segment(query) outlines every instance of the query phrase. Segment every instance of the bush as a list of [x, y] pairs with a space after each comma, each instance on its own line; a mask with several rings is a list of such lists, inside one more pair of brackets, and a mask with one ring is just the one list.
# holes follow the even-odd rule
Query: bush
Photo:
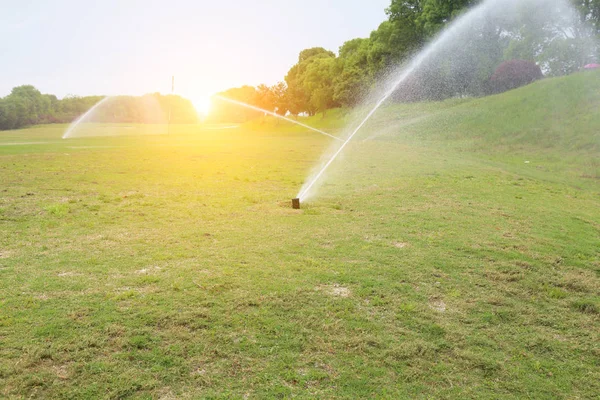
[[539, 66], [533, 62], [521, 60], [513, 60], [502, 63], [495, 71], [489, 81], [488, 91], [491, 93], [500, 93], [526, 85], [543, 78], [543, 74]]

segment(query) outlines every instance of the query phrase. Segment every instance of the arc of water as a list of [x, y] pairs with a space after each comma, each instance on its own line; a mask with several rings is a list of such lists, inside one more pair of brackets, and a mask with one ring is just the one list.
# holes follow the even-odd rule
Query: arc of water
[[[392, 90], [386, 94], [369, 113], [367, 116], [337, 150], [329, 160], [305, 189], [301, 191], [298, 197], [301, 201], [304, 200], [304, 197], [321, 177], [325, 172], [328, 168], [339, 155], [356, 134], [359, 132], [366, 123], [379, 108], [389, 97], [392, 94], [393, 90]], [[398, 86], [400, 82], [394, 86], [394, 90]]]
[[265, 113], [278, 118], [292, 123], [303, 127], [313, 131], [337, 140], [342, 141], [344, 140], [328, 133], [310, 126], [286, 117], [264, 109], [239, 101], [218, 95], [216, 95], [215, 98], [234, 104], [257, 111]]
[[97, 103], [85, 113], [82, 115], [69, 125], [68, 129], [65, 132], [62, 137], [62, 139], [67, 139], [74, 130], [85, 118], [91, 114], [111, 97], [105, 97]]
[[347, 138], [323, 167], [315, 176], [306, 187], [301, 190], [297, 197], [303, 202], [312, 188], [353, 138], [363, 127], [388, 98], [393, 94], [403, 81], [430, 56], [433, 51], [456, 31], [461, 22], [463, 22], [481, 9], [486, 2], [484, 2], [467, 13], [444, 32], [434, 41], [427, 46], [424, 50], [411, 60], [407, 67], [403, 69], [399, 77], [393, 83], [390, 90], [388, 90], [351, 134]]

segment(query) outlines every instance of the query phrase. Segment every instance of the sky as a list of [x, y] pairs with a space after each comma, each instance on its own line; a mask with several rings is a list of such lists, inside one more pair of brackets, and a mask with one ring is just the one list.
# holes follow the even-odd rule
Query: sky
[[0, 97], [7, 95], [14, 86], [32, 84], [44, 93], [54, 94], [61, 98], [67, 95], [138, 95], [154, 92], [170, 92], [171, 76], [175, 76], [175, 92], [195, 101], [200, 101], [218, 91], [243, 85], [273, 84], [283, 79], [289, 68], [297, 62], [298, 53], [303, 49], [319, 46], [335, 51], [347, 40], [358, 37], [366, 37], [386, 19], [385, 10], [391, 0], [120, 0], [0, 0]]

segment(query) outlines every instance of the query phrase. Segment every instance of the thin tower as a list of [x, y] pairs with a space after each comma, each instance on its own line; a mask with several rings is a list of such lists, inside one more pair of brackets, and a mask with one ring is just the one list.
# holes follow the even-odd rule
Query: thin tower
[[172, 78], [172, 88], [171, 94], [169, 97], [169, 105], [168, 124], [168, 134], [170, 134], [171, 127], [172, 109], [172, 98], [174, 94], [175, 83], [175, 79], [173, 75]]

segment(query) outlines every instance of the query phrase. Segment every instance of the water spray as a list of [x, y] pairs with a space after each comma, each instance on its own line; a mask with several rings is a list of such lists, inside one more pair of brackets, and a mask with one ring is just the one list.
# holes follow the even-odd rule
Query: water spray
[[332, 135], [323, 131], [302, 123], [270, 111], [239, 101], [228, 98], [218, 95], [216, 95], [215, 98], [243, 107], [251, 109], [260, 112], [265, 113], [278, 118], [297, 125], [301, 126], [305, 128], [329, 137], [339, 141], [344, 141], [340, 138]]
[[85, 113], [78, 118], [72, 123], [69, 126], [65, 133], [63, 134], [62, 139], [66, 139], [69, 138], [74, 129], [78, 126], [78, 124], [91, 114], [109, 99], [111, 97], [105, 97], [97, 103]]
[[403, 82], [438, 48], [446, 41], [471, 17], [482, 9], [489, 2], [485, 2], [477, 6], [472, 9], [460, 18], [442, 33], [438, 38], [428, 45], [404, 67], [398, 77], [392, 81], [390, 88], [380, 99], [358, 126], [352, 132], [326, 163], [308, 184], [303, 187], [298, 195], [299, 200], [305, 200], [310, 191], [353, 138], [359, 132], [375, 113], [392, 95]]
[[[301, 126], [310, 130], [332, 138], [338, 141], [343, 141], [343, 139], [332, 135], [323, 131], [302, 123], [270, 111], [239, 101], [228, 98], [218, 95], [216, 95], [215, 98], [240, 106], [247, 108], [270, 115], [294, 124]], [[300, 197], [292, 199], [292, 209], [300, 209]], [[347, 142], [347, 141], [342, 145], [341, 150]]]

